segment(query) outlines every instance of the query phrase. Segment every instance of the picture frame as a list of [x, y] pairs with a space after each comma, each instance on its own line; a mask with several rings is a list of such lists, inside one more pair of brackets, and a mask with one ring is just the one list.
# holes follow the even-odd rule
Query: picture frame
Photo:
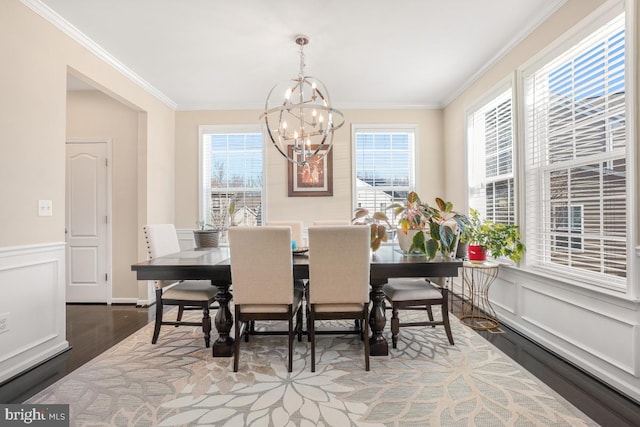
[[[330, 148], [325, 156], [316, 161], [310, 161], [306, 166], [302, 167], [293, 162], [288, 162], [288, 197], [320, 197], [333, 196], [333, 172], [332, 151]], [[293, 145], [288, 145], [288, 156], [293, 157]], [[312, 150], [317, 149], [318, 145], [311, 145]], [[322, 156], [322, 152], [323, 148], [316, 156]]]

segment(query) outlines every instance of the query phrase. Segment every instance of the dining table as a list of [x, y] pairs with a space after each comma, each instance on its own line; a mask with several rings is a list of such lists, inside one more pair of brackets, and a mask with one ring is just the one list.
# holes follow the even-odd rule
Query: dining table
[[[233, 353], [233, 339], [230, 334], [233, 324], [233, 318], [229, 305], [232, 300], [232, 290], [231, 263], [228, 246], [215, 248], [184, 250], [177, 253], [155, 258], [131, 265], [131, 269], [136, 272], [137, 280], [209, 280], [217, 289], [216, 300], [219, 304], [214, 323], [219, 336], [212, 345], [212, 357], [230, 357]], [[384, 245], [371, 255], [370, 270], [370, 298], [372, 305], [370, 312], [369, 323], [371, 329], [370, 344], [370, 356], [388, 356], [388, 343], [383, 334], [386, 323], [385, 298], [382, 288], [389, 278], [404, 277], [456, 277], [463, 263], [460, 259], [445, 259], [438, 257], [430, 260], [423, 254], [404, 254], [394, 245]], [[312, 254], [308, 253], [292, 254], [294, 279], [309, 279], [309, 263], [312, 259]]]

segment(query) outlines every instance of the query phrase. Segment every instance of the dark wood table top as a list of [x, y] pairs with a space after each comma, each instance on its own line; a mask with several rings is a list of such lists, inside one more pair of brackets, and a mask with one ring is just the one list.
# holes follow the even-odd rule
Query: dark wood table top
[[[203, 250], [189, 250], [145, 261], [132, 265], [132, 270], [137, 272], [137, 280], [186, 280], [200, 279], [229, 282], [231, 280], [229, 251], [228, 246]], [[462, 260], [443, 260], [439, 258], [429, 261], [425, 256], [409, 255], [402, 255], [394, 245], [389, 245], [382, 247], [371, 256], [371, 278], [372, 284], [384, 281], [390, 277], [446, 277], [458, 275], [458, 268], [462, 266]], [[294, 274], [295, 278], [308, 278], [308, 266], [311, 255], [307, 254], [293, 256]]]

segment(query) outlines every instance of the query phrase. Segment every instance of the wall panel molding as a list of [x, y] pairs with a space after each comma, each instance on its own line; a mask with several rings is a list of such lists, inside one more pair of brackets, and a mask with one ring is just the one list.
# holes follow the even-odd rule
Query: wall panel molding
[[[635, 301], [583, 288], [514, 268], [501, 268], [499, 276], [490, 293], [490, 301], [497, 308], [500, 321], [608, 384], [640, 403], [640, 305]], [[512, 301], [514, 291], [516, 295], [517, 307], [514, 313], [509, 303], [504, 311], [505, 301]], [[504, 286], [503, 282], [510, 282], [514, 285]]]
[[[7, 330], [0, 335], [0, 381], [4, 381], [15, 376], [60, 353], [69, 347], [66, 336], [65, 275], [65, 242], [0, 248], [0, 291], [4, 297], [0, 299], [0, 314], [7, 316]], [[38, 318], [37, 322], [32, 320], [35, 314]]]

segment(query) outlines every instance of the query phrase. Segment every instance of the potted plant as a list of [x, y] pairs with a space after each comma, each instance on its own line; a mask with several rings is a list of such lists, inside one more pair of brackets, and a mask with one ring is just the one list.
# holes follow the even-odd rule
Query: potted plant
[[432, 207], [425, 203], [420, 205], [429, 226], [425, 229], [429, 232], [422, 233], [415, 236], [412, 247], [427, 255], [431, 259], [439, 253], [445, 258], [451, 258], [455, 256], [456, 248], [461, 236], [465, 236], [470, 225], [470, 221], [467, 216], [453, 210], [453, 204], [438, 197], [435, 200], [437, 207]]
[[525, 250], [525, 246], [521, 241], [521, 236], [518, 230], [518, 226], [496, 223], [487, 219], [481, 219], [478, 211], [474, 209], [470, 209], [470, 225], [462, 239], [468, 243], [468, 253], [470, 261], [485, 261], [487, 253], [493, 258], [508, 258], [515, 262], [520, 260]]
[[406, 199], [404, 204], [398, 203], [394, 203], [388, 206], [387, 209], [393, 209], [393, 214], [394, 218], [399, 218], [397, 224], [397, 229], [398, 242], [401, 250], [405, 253], [415, 250], [413, 243], [415, 236], [425, 230], [428, 221], [420, 198], [416, 192], [412, 191], [407, 194]]
[[228, 208], [230, 209], [211, 210], [210, 223], [206, 223], [203, 221], [197, 221], [198, 229], [194, 231], [195, 248], [213, 248], [218, 247], [220, 238], [220, 233], [227, 229], [228, 219], [235, 209], [235, 204], [232, 208], [233, 201]]
[[391, 227], [388, 217], [382, 212], [375, 212], [371, 214], [367, 208], [357, 208], [354, 212], [354, 217], [351, 222], [356, 225], [369, 225], [371, 232], [370, 246], [373, 252], [377, 251], [382, 243], [388, 241], [388, 236], [387, 229]]

